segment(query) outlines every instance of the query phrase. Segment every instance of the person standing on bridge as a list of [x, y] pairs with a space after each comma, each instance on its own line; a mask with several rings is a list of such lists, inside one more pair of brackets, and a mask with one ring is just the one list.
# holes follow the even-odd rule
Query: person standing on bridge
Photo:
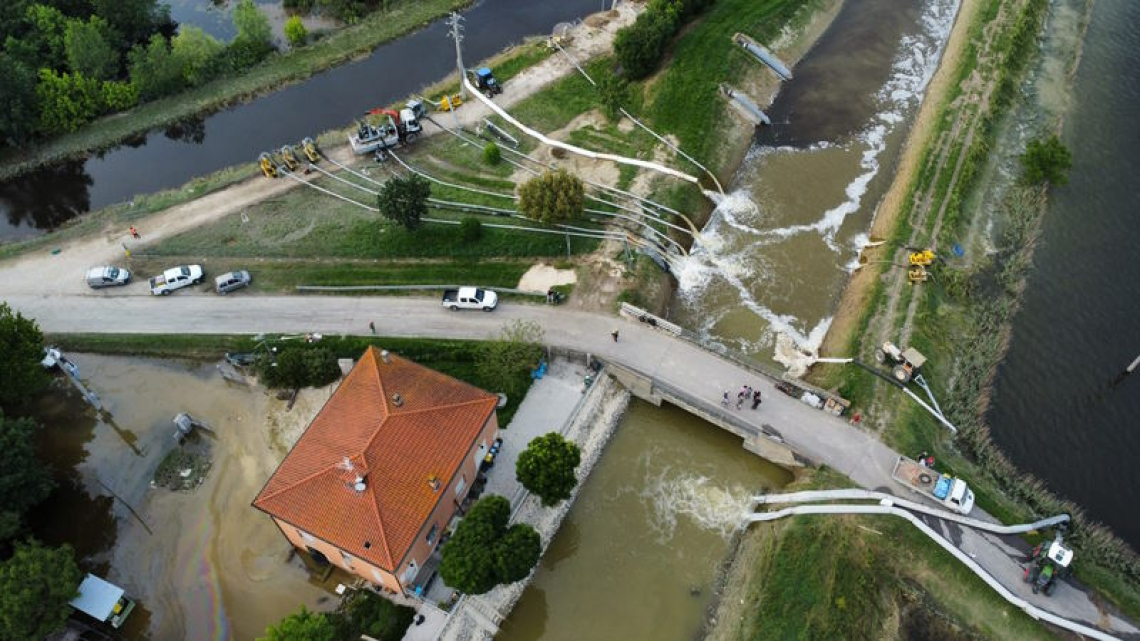
[[129, 230], [130, 235], [135, 239], [140, 239], [141, 237], [137, 229], [133, 226], [132, 225], [129, 229]]
[[762, 402], [760, 389], [754, 389], [752, 396], [752, 409], [756, 410], [761, 403]]
[[618, 342], [619, 334], [619, 330], [615, 328], [611, 333], [612, 338], [615, 343]]
[[376, 329], [375, 325], [373, 321], [369, 321], [369, 327], [372, 335], [376, 335]]
[[723, 394], [721, 404], [726, 408], [730, 407], [729, 406], [729, 391], [726, 390]]

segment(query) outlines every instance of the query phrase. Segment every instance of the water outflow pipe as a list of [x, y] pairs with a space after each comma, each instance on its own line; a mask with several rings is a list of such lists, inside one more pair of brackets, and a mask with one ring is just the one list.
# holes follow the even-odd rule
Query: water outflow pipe
[[737, 103], [760, 124], [771, 126], [771, 120], [753, 101], [741, 92], [735, 89], [728, 84], [722, 83], [719, 87], [720, 92]]
[[557, 147], [574, 154], [597, 160], [607, 160], [618, 163], [647, 169], [681, 179], [699, 186], [699, 180], [694, 176], [665, 166], [658, 163], [620, 156], [615, 154], [591, 151], [550, 138], [520, 122], [484, 95], [465, 77], [462, 83], [481, 101], [502, 118], [513, 125], [527, 135], [543, 143], [553, 147]]
[[783, 503], [792, 503], [815, 502], [831, 500], [863, 500], [888, 501], [909, 510], [919, 512], [945, 520], [953, 521], [965, 526], [998, 534], [1021, 534], [1069, 522], [1071, 518], [1069, 514], [1062, 514], [1050, 517], [1029, 524], [1004, 525], [992, 523], [969, 517], [945, 510], [929, 507], [923, 504], [882, 492], [859, 489], [839, 489], [835, 490], [807, 491], [752, 496], [752, 500], [759, 505]]
[[755, 41], [747, 35], [740, 33], [736, 33], [733, 37], [734, 42], [746, 50], [759, 60], [770, 68], [785, 81], [791, 80], [793, 76], [791, 71], [788, 67], [766, 48]]
[[1013, 593], [982, 568], [973, 558], [963, 552], [916, 516], [906, 510], [890, 505], [801, 505], [770, 512], [748, 515], [748, 522], [772, 521], [789, 516], [804, 514], [885, 514], [904, 518], [965, 565], [1007, 601], [1022, 610], [1035, 619], [1042, 620], [1085, 636], [1104, 641], [1121, 641], [1117, 638], [1101, 631], [1061, 617], [1031, 604]]

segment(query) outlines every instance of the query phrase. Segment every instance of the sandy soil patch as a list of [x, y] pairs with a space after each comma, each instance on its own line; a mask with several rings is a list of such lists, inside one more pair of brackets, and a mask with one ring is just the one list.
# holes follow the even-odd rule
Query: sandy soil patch
[[[921, 105], [906, 140], [896, 174], [874, 217], [870, 233], [872, 237], [886, 238], [895, 227], [911, 185], [923, 161], [923, 152], [930, 140], [937, 124], [938, 110], [952, 86], [953, 75], [968, 42], [970, 26], [981, 7], [980, 0], [963, 0], [939, 65], [929, 84]], [[829, 330], [821, 346], [820, 353], [827, 355], [845, 348], [863, 313], [878, 277], [877, 269], [865, 269], [854, 272], [844, 291]]]
[[555, 286], [573, 284], [577, 283], [577, 275], [573, 269], [558, 269], [551, 265], [540, 263], [528, 269], [521, 278], [516, 289], [545, 293]]

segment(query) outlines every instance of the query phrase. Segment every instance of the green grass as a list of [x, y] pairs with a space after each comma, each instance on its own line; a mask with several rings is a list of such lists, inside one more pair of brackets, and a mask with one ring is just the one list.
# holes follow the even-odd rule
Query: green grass
[[[48, 337], [52, 343], [68, 351], [118, 355], [209, 360], [221, 358], [225, 352], [252, 351], [257, 344], [251, 336], [215, 335], [63, 334], [55, 334]], [[338, 358], [359, 358], [367, 347], [373, 345], [384, 348], [411, 360], [486, 390], [495, 391], [504, 388], [503, 382], [490, 379], [478, 368], [480, 341], [357, 336], [327, 337], [311, 346], [330, 349]], [[508, 404], [498, 412], [500, 426], [508, 425], [522, 398], [508, 398]], [[521, 389], [529, 388], [531, 381], [528, 373], [520, 373], [512, 384]], [[288, 343], [290, 348], [306, 348], [296, 343]]]
[[[858, 639], [879, 637], [894, 610], [913, 612], [911, 592], [919, 585], [925, 609], [934, 609], [935, 621], [947, 618], [987, 638], [1027, 639], [1052, 638], [1050, 631], [1001, 598], [957, 560], [907, 522], [888, 516], [866, 516], [804, 515], [770, 524], [756, 524], [747, 535], [761, 546], [741, 608], [745, 613], [737, 637], [743, 639]], [[828, 470], [813, 470], [787, 490], [851, 486], [849, 479]], [[952, 627], [942, 623], [936, 626], [953, 633]]]
[[84, 154], [113, 145], [129, 137], [175, 121], [228, 106], [305, 79], [316, 73], [366, 53], [383, 43], [410, 32], [451, 11], [469, 4], [469, 0], [409, 0], [400, 2], [391, 10], [372, 14], [355, 25], [340, 30], [305, 47], [274, 55], [266, 61], [239, 75], [223, 77], [177, 95], [144, 104], [128, 112], [104, 117], [74, 133], [55, 138], [25, 150], [10, 150], [0, 157], [0, 180], [36, 166]]

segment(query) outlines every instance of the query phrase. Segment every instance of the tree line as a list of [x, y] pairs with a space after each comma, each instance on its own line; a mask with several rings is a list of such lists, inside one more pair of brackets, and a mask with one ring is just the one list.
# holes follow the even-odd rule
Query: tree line
[[0, 146], [19, 146], [37, 139], [75, 131], [98, 116], [127, 110], [138, 104], [197, 86], [223, 74], [243, 70], [259, 62], [274, 51], [270, 22], [251, 0], [241, 0], [232, 11], [237, 37], [226, 45], [194, 26], [180, 26], [170, 18], [169, 7], [154, 0], [5, 0], [0, 3], [0, 94]]

